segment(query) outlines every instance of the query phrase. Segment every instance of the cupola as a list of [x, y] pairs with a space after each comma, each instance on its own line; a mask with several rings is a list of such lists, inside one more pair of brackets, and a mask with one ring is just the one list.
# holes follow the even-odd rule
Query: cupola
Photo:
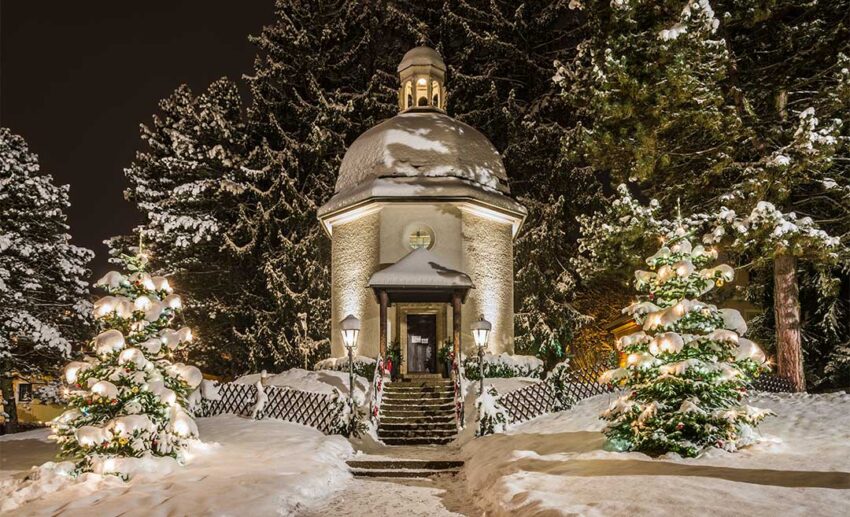
[[413, 108], [434, 108], [445, 111], [445, 88], [446, 66], [440, 54], [430, 47], [420, 46], [412, 49], [406, 53], [397, 68], [400, 80], [399, 99], [399, 105], [401, 112]]

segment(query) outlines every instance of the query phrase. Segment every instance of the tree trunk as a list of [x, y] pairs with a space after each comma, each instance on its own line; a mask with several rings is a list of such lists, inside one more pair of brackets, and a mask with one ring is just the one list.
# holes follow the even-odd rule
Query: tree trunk
[[799, 294], [796, 272], [796, 258], [786, 252], [782, 252], [775, 257], [774, 268], [774, 306], [776, 330], [777, 373], [789, 381], [795, 391], [805, 391], [805, 382], [801, 342], [801, 330]]
[[8, 415], [5, 419], [4, 429], [5, 433], [13, 433], [17, 432], [18, 423], [13, 382], [13, 377], [0, 376], [0, 391], [2, 391], [3, 403], [3, 411]]

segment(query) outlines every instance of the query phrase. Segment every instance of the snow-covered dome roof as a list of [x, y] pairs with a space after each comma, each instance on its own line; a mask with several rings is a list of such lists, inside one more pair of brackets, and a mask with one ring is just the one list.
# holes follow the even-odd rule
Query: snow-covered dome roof
[[401, 72], [410, 66], [423, 65], [427, 65], [436, 66], [445, 72], [446, 66], [440, 54], [435, 50], [426, 46], [419, 46], [408, 51], [403, 57], [396, 71]]
[[411, 108], [369, 129], [352, 143], [342, 161], [335, 191], [339, 193], [379, 178], [418, 177], [453, 177], [469, 181], [487, 190], [509, 194], [506, 171], [500, 155], [490, 141], [480, 132], [468, 125], [453, 119], [439, 110], [430, 108]]

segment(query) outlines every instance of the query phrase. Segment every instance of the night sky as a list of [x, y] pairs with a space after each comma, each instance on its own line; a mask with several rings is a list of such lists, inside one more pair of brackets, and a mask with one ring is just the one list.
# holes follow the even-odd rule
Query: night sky
[[141, 147], [138, 126], [151, 120], [159, 101], [184, 82], [197, 92], [222, 75], [236, 79], [250, 71], [255, 50], [246, 38], [273, 20], [273, 0], [232, 1], [192, 0], [149, 0], [142, 2], [88, 0], [80, 2], [20, 0], [1, 0], [0, 5], [0, 123], [26, 138], [31, 150], [39, 155], [42, 170], [51, 173], [59, 184], [70, 184], [71, 208], [69, 214], [74, 243], [95, 250], [96, 258], [92, 266], [96, 275], [106, 270], [107, 251], [103, 239], [129, 231], [141, 217], [122, 197], [127, 184], [122, 171]]

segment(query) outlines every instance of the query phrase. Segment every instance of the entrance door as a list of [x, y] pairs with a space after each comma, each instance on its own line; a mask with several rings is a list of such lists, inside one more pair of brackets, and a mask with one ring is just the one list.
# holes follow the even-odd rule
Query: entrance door
[[436, 373], [437, 339], [437, 314], [407, 314], [407, 329], [408, 333], [407, 340], [407, 371], [411, 373]]

